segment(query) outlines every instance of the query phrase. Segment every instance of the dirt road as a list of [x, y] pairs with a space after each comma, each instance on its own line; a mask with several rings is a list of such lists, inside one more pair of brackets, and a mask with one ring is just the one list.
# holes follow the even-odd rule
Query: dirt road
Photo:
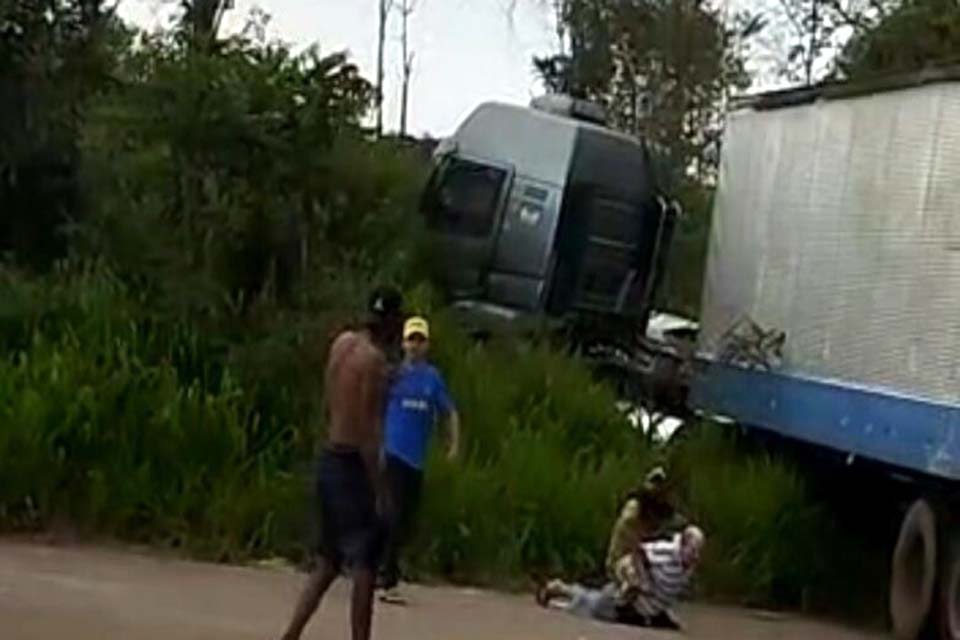
[[[288, 571], [213, 566], [101, 549], [48, 547], [15, 542], [0, 542], [0, 635], [7, 640], [55, 639], [88, 640], [136, 638], [140, 640], [234, 640], [274, 638], [283, 626], [303, 578]], [[418, 588], [409, 590], [411, 601], [407, 607], [380, 605], [376, 613], [375, 637], [404, 640], [611, 640], [644, 638], [668, 640], [682, 636], [616, 627], [575, 619], [565, 614], [538, 609], [530, 599], [454, 588]], [[868, 634], [797, 619], [767, 620], [748, 612], [699, 606], [680, 611], [689, 624], [689, 637], [698, 640], [806, 640], [810, 638], [841, 640], [877, 638]], [[306, 638], [347, 638], [346, 590], [340, 585], [315, 619]]]

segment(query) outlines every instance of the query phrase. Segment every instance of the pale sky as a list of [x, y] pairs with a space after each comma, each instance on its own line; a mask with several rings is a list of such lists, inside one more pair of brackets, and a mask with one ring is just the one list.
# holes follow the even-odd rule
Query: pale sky
[[[419, 9], [410, 19], [411, 46], [415, 55], [408, 128], [412, 134], [447, 135], [478, 104], [489, 99], [525, 104], [541, 91], [532, 70], [532, 56], [554, 51], [557, 40], [546, 1], [540, 5], [538, 0], [519, 0], [514, 12], [508, 12], [509, 0], [419, 0]], [[346, 49], [368, 79], [375, 79], [377, 19], [377, 0], [235, 0], [235, 8], [228, 14], [227, 31], [241, 29], [251, 8], [257, 6], [271, 16], [269, 34], [300, 47], [316, 42], [325, 53]], [[388, 41], [388, 63], [385, 75], [385, 127], [392, 131], [399, 127], [401, 63], [399, 38], [400, 24], [399, 14], [393, 15]], [[166, 23], [172, 0], [121, 0], [120, 12], [123, 17], [147, 28]]]
[[[411, 47], [415, 55], [408, 129], [411, 134], [449, 135], [466, 115], [481, 102], [492, 100], [523, 104], [543, 92], [532, 69], [532, 56], [553, 53], [558, 45], [549, 0], [514, 0], [514, 11], [507, 10], [512, 0], [416, 0], [417, 10], [410, 20]], [[228, 13], [225, 28], [229, 33], [241, 29], [255, 6], [272, 17], [268, 34], [291, 44], [298, 49], [317, 42], [323, 52], [347, 50], [366, 78], [374, 81], [375, 71], [378, 0], [234, 0], [235, 8]], [[401, 75], [400, 17], [393, 13], [388, 37], [385, 82], [385, 125], [388, 130], [398, 129]], [[769, 88], [780, 84], [769, 69], [790, 45], [780, 37], [785, 31], [780, 27], [763, 34], [761, 46], [748, 48], [758, 86]], [[176, 0], [120, 0], [120, 15], [148, 29], [169, 23], [171, 10], [180, 3]], [[772, 0], [712, 0], [730, 12], [739, 8], [777, 7]]]

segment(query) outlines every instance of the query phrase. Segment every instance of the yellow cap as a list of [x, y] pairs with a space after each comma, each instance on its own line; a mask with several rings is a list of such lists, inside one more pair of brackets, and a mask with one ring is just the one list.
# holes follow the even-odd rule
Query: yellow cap
[[427, 320], [421, 317], [410, 317], [405, 323], [403, 333], [403, 339], [408, 339], [414, 335], [421, 335], [425, 338], [429, 339], [429, 324]]

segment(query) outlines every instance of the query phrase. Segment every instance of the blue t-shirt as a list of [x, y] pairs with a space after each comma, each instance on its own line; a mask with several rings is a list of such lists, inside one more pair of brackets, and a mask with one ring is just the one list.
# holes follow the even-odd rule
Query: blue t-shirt
[[388, 395], [385, 419], [385, 451], [417, 469], [423, 468], [433, 427], [438, 418], [451, 412], [455, 408], [441, 375], [436, 368], [426, 363], [404, 363], [399, 369]]

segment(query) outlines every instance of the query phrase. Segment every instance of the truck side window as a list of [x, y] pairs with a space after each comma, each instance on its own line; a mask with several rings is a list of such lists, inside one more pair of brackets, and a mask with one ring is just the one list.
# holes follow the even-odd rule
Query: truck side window
[[437, 230], [454, 234], [474, 236], [485, 236], [491, 233], [496, 216], [496, 211], [507, 172], [501, 169], [461, 159], [452, 159], [442, 169], [442, 173], [435, 175], [428, 188], [434, 192], [424, 201], [429, 225]]

